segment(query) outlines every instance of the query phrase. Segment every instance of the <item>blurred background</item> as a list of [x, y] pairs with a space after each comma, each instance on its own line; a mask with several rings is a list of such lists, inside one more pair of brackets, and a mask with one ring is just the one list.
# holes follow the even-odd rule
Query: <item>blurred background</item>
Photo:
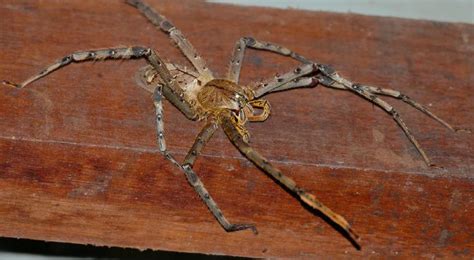
[[[442, 21], [447, 22], [461, 22], [474, 24], [474, 0], [358, 0], [263, 0], [259, 1], [253, 0], [208, 0], [212, 2], [242, 5], [275, 7], [279, 8], [293, 8], [311, 10], [337, 12], [347, 12], [370, 15], [385, 16]], [[21, 260], [64, 259], [174, 259], [178, 258], [207, 259], [221, 259], [225, 257], [178, 253], [143, 251], [128, 249], [88, 246], [36, 241], [20, 239], [0, 238], [0, 260], [6, 259]]]

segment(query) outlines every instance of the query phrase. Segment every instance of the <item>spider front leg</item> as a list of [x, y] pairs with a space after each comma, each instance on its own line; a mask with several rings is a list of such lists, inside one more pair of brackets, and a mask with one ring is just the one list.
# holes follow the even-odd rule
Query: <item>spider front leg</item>
[[241, 68], [246, 48], [249, 48], [273, 52], [281, 55], [290, 57], [299, 61], [303, 63], [313, 63], [301, 55], [294, 52], [289, 49], [279, 45], [272, 43], [257, 40], [251, 37], [244, 37], [236, 42], [232, 55], [227, 76], [227, 80], [228, 79], [236, 83], [240, 82], [239, 81]]
[[344, 218], [327, 207], [318, 200], [317, 200], [315, 196], [307, 192], [298, 186], [296, 184], [292, 179], [283, 174], [280, 170], [276, 168], [266, 159], [256, 151], [246, 142], [237, 129], [232, 120], [230, 115], [223, 115], [222, 126], [226, 134], [231, 141], [243, 155], [264, 171], [279, 183], [298, 196], [301, 201], [312, 208], [317, 210], [327, 217], [338, 226], [343, 229], [359, 249], [360, 245], [356, 242], [359, 240], [359, 236], [352, 230], [351, 226]]
[[[361, 96], [380, 107], [389, 114], [390, 114], [412, 143], [423, 158], [425, 162], [428, 166], [434, 166], [418, 142], [402, 119], [397, 111], [389, 104], [377, 96], [377, 94], [397, 98], [414, 107], [451, 130], [456, 131], [465, 131], [470, 132], [469, 130], [461, 129], [456, 129], [430, 111], [424, 106], [398, 91], [394, 90], [367, 86], [353, 83], [339, 76], [334, 69], [326, 65], [314, 63], [312, 64], [306, 64], [298, 66], [295, 70], [261, 84], [254, 90], [254, 94], [257, 98], [272, 92], [285, 90], [302, 87], [308, 87], [315, 86], [319, 83], [324, 86], [338, 89], [351, 91]], [[312, 66], [312, 71], [309, 67]]]
[[276, 92], [289, 90], [297, 88], [307, 88], [305, 87], [311, 88], [316, 86], [320, 83], [318, 78], [314, 76], [315, 77], [303, 77], [297, 78], [293, 80], [282, 85], [276, 86], [268, 90], [265, 94]]
[[456, 129], [434, 114], [425, 107], [398, 91], [390, 89], [386, 89], [355, 84], [343, 78], [333, 69], [327, 65], [317, 64], [318, 69], [322, 75], [319, 75], [319, 81], [322, 85], [327, 87], [351, 91], [355, 93], [380, 107], [389, 114], [390, 114], [404, 132], [408, 138], [413, 144], [428, 166], [434, 166], [434, 165], [424, 151], [396, 110], [389, 104], [376, 95], [377, 94], [384, 95], [400, 99], [414, 107], [433, 119], [437, 121], [452, 131], [458, 131]]
[[254, 90], [254, 94], [255, 98], [259, 98], [266, 94], [277, 91], [287, 90], [295, 88], [302, 87], [316, 86], [319, 81], [313, 74], [317, 72], [317, 68], [312, 64], [304, 64], [297, 67], [292, 71], [284, 74], [280, 76], [277, 76], [261, 84]]
[[355, 84], [361, 88], [373, 94], [377, 94], [391, 97], [399, 99], [417, 109], [433, 119], [437, 121], [444, 126], [452, 131], [456, 132], [461, 131], [468, 131], [470, 130], [456, 128], [452, 126], [448, 123], [440, 118], [430, 111], [424, 106], [399, 91], [391, 89], [377, 87], [369, 86], [359, 84]]

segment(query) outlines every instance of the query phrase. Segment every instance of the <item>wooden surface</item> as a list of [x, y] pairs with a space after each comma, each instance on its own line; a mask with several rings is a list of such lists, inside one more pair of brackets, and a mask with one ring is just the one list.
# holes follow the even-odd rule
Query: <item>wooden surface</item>
[[[308, 211], [296, 200], [241, 156], [219, 131], [197, 161], [195, 169], [230, 221], [255, 223], [261, 233], [256, 236], [249, 232], [225, 233], [177, 169], [160, 156], [156, 146], [151, 95], [134, 84], [134, 74], [144, 61], [109, 61], [69, 66], [23, 90], [0, 87], [0, 236], [111, 246], [258, 257], [373, 256], [474, 257], [474, 135], [451, 132], [405, 104], [392, 100], [428, 155], [444, 169], [428, 168], [393, 120], [378, 108], [350, 93], [322, 88], [298, 90], [271, 95], [272, 117], [266, 122], [249, 125], [252, 144], [280, 168], [333, 209], [347, 218], [362, 237], [362, 250], [358, 251], [324, 220]], [[217, 73], [224, 74], [234, 42], [243, 35], [281, 44], [317, 61], [334, 65], [342, 75], [359, 82], [398, 89], [423, 103], [454, 125], [474, 129], [474, 72], [474, 26], [469, 25], [326, 13], [227, 6], [193, 1], [178, 5], [170, 1], [148, 1], [172, 20], [184, 33]], [[150, 24], [135, 10], [119, 1], [24, 1], [2, 0], [0, 4], [0, 77], [18, 82], [71, 51], [139, 44], [155, 48], [170, 61], [184, 61], [169, 39]], [[182, 159], [202, 124], [188, 121], [171, 104], [165, 103], [166, 129], [170, 150]], [[244, 83], [263, 79], [290, 70], [297, 64], [289, 59], [249, 50], [242, 73]]]

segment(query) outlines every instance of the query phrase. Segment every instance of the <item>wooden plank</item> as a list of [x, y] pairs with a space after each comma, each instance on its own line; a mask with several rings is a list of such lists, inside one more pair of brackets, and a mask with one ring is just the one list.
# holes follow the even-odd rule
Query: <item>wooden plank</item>
[[[412, 108], [392, 100], [430, 157], [444, 168], [428, 168], [393, 120], [379, 109], [352, 94], [323, 88], [298, 90], [271, 95], [272, 116], [266, 123], [250, 125], [252, 144], [274, 163], [329, 206], [346, 217], [363, 238], [361, 251], [355, 250], [350, 243], [321, 218], [302, 207], [300, 203], [238, 154], [221, 132], [215, 136], [194, 168], [231, 221], [255, 223], [261, 233], [256, 236], [249, 232], [225, 233], [200, 201], [181, 173], [160, 156], [154, 142], [153, 107], [150, 94], [135, 86], [134, 75], [143, 61], [109, 62], [71, 65], [23, 90], [0, 88], [0, 236], [77, 243], [257, 257], [374, 256], [472, 257], [474, 248], [473, 134], [451, 133]], [[473, 68], [474, 26], [470, 25], [288, 10], [240, 7], [189, 1], [179, 6], [170, 1], [150, 1], [151, 4], [172, 20], [185, 34], [217, 73], [224, 74], [233, 44], [239, 37], [250, 35], [258, 39], [279, 43], [320, 62], [334, 65], [342, 75], [357, 81], [402, 90], [456, 126], [474, 128]], [[139, 44], [155, 48], [170, 61], [185, 61], [164, 34], [157, 31], [135, 10], [119, 1], [70, 1], [66, 4], [52, 1], [7, 1], [0, 3], [1, 27], [0, 78], [20, 81], [71, 51]], [[202, 124], [188, 121], [168, 103], [165, 107], [167, 139], [172, 152], [182, 159]], [[244, 84], [290, 70], [296, 63], [271, 54], [249, 51], [242, 74]]]

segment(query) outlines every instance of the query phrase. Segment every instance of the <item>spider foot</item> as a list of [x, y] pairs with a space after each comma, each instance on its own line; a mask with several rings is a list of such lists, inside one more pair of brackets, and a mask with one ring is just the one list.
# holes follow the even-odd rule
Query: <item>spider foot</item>
[[17, 88], [22, 88], [22, 86], [20, 85], [6, 80], [2, 80], [2, 84], [8, 86], [8, 87]]
[[225, 227], [225, 230], [228, 232], [241, 231], [239, 230], [251, 229], [254, 234], [257, 235], [258, 233], [257, 228], [252, 224], [232, 224], [229, 226]]

